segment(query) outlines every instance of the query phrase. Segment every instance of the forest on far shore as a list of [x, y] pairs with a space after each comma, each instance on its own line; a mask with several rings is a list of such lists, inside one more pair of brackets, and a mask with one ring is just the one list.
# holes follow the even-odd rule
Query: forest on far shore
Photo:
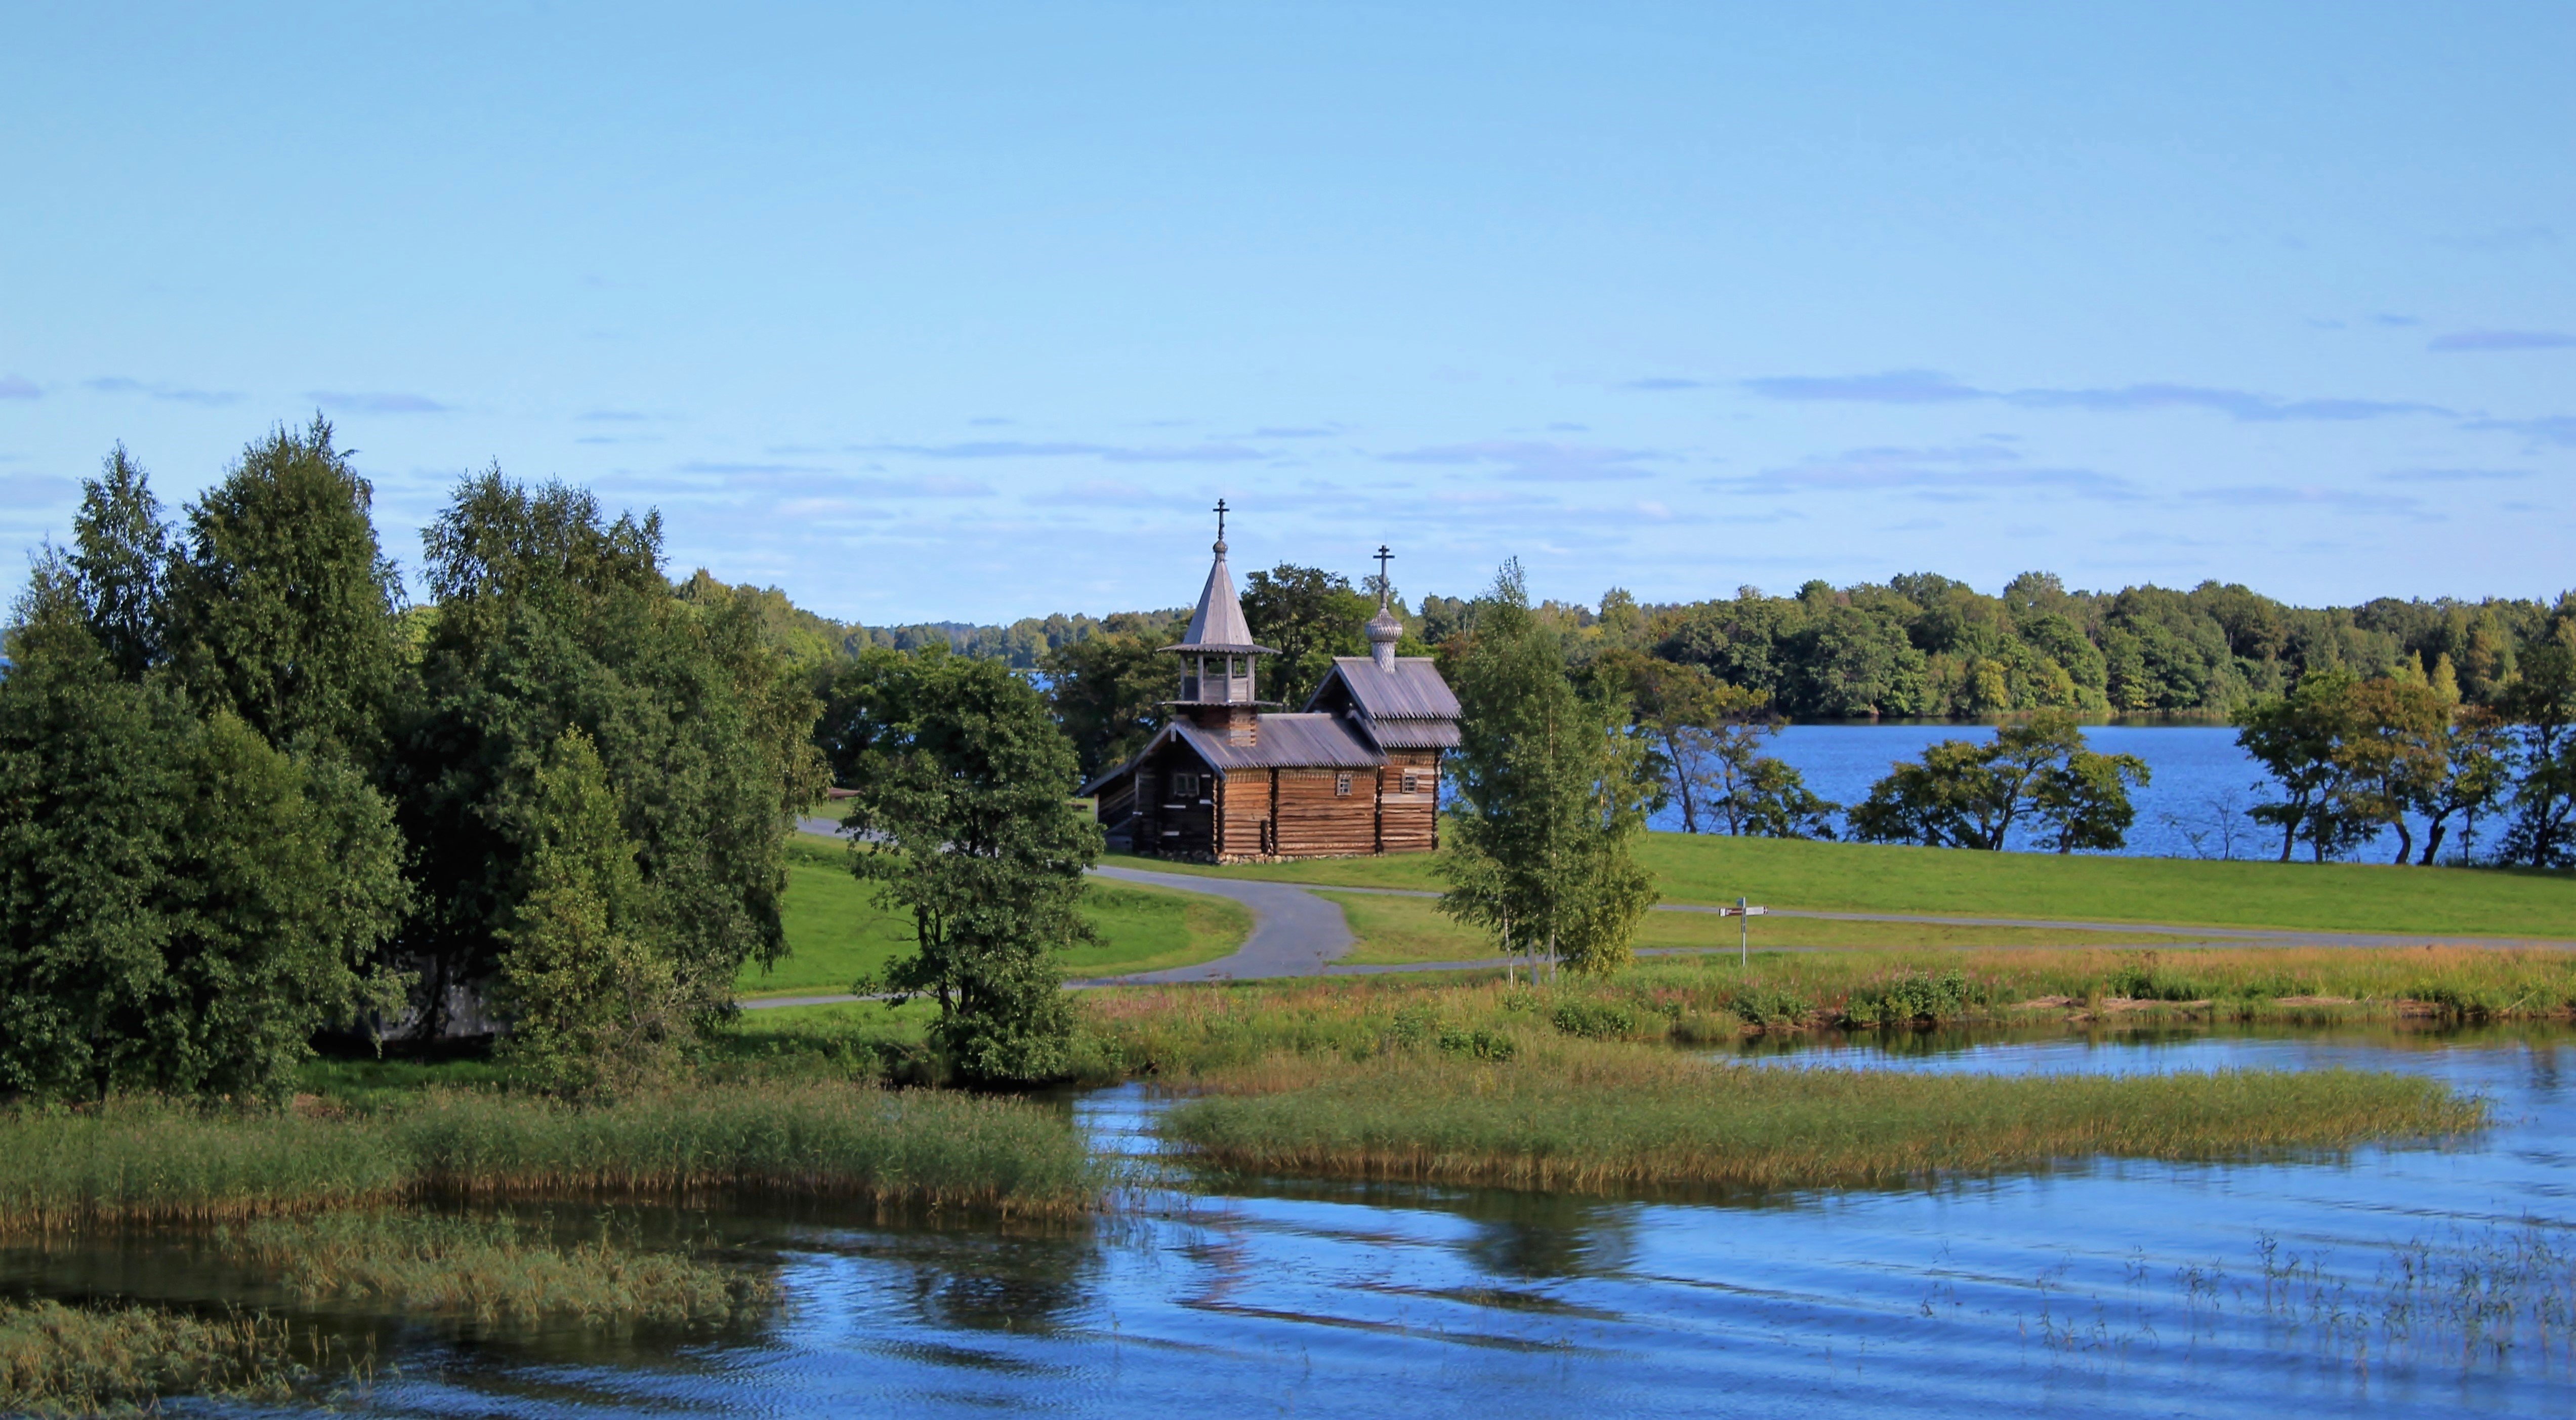
[[[1532, 609], [1564, 630], [1573, 654], [1615, 646], [1706, 668], [1723, 682], [1767, 697], [1772, 713], [1798, 720], [1889, 718], [1968, 719], [2053, 707], [2094, 714], [2221, 719], [2265, 696], [2282, 694], [2310, 669], [2343, 668], [2365, 679], [2405, 671], [2441, 682], [2444, 661], [2464, 703], [2488, 705], [2514, 677], [2520, 650], [2546, 633], [2553, 607], [2537, 599], [2411, 600], [2383, 597], [2353, 607], [2294, 607], [2237, 584], [2206, 581], [2187, 591], [2143, 584], [2114, 592], [2068, 590], [2053, 573], [2026, 572], [1992, 596], [1934, 572], [1838, 587], [1813, 579], [1788, 596], [1741, 586], [1732, 598], [1649, 605], [1614, 587], [1594, 606], [1545, 602]], [[882, 647], [903, 650], [941, 641], [960, 654], [999, 658], [1020, 669], [1044, 669], [1069, 646], [1099, 637], [1151, 637], [1187, 614], [1186, 609], [1025, 617], [1006, 626], [943, 622], [896, 626], [845, 625], [797, 608], [775, 589], [765, 594], [777, 628], [819, 656]], [[1350, 614], [1347, 629], [1316, 623], [1332, 654], [1365, 654], [1359, 626], [1373, 606], [1368, 583], [1286, 564], [1246, 579], [1245, 610], [1254, 627], [1315, 618], [1329, 597]], [[1402, 609], [1412, 640], [1433, 648], [1470, 628], [1472, 602], [1434, 594]]]

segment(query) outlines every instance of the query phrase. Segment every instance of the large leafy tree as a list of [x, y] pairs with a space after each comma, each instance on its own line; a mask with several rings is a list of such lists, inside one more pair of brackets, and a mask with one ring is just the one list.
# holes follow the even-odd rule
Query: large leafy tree
[[271, 1099], [287, 1092], [313, 1033], [398, 1001], [396, 982], [367, 965], [398, 919], [405, 896], [397, 841], [382, 801], [339, 761], [289, 758], [225, 709], [201, 719], [168, 683], [122, 679], [113, 656], [90, 635], [68, 573], [42, 567], [11, 631], [17, 665], [0, 688], [0, 1088], [45, 1096], [100, 1096], [126, 1088]]
[[2345, 808], [2356, 820], [2392, 826], [2400, 840], [2393, 862], [2404, 865], [2413, 855], [2413, 833], [2408, 813], [2440, 797], [2447, 783], [2454, 783], [2449, 762], [2453, 706], [2419, 677], [2411, 682], [2382, 677], [2354, 684], [2345, 692], [2345, 720], [2335, 754], [2343, 772]]
[[[233, 712], [279, 747], [331, 743], [370, 763], [381, 751], [405, 662], [397, 622], [400, 579], [380, 551], [370, 517], [371, 489], [334, 444], [332, 427], [318, 417], [303, 431], [280, 428], [250, 446], [223, 481], [188, 508], [165, 588], [168, 653], [194, 700]], [[113, 459], [106, 491], [115, 492]]]
[[523, 885], [508, 925], [495, 934], [503, 944], [495, 1002], [511, 1028], [502, 1056], [543, 1081], [563, 1089], [616, 1088], [649, 1081], [666, 1070], [691, 1028], [664, 936], [665, 920], [637, 863], [637, 845], [626, 833], [601, 760], [585, 732], [569, 726], [550, 749], [537, 773], [531, 815], [533, 844], [522, 865]]
[[[2512, 739], [2500, 716], [2484, 706], [2458, 705], [2455, 692], [2443, 698], [2452, 703], [2448, 721], [2441, 727], [2441, 770], [2438, 778], [2423, 786], [2411, 807], [2427, 820], [2426, 840], [2419, 864], [2436, 864], [2453, 819], [2460, 821], [2470, 842], [2465, 847], [2473, 853], [2477, 818], [2493, 811], [2512, 789]], [[2432, 684], [2438, 695], [2443, 687], [2438, 677]]]
[[2371, 827], [2345, 796], [2346, 761], [2337, 754], [2349, 723], [2349, 696], [2357, 681], [2350, 672], [2338, 668], [2310, 672], [2286, 694], [2261, 698], [2236, 713], [2239, 746], [2266, 769], [2280, 787], [2282, 797], [2253, 807], [2250, 815], [2282, 832], [2279, 860], [2287, 863], [2299, 842], [2307, 841], [2317, 862], [2338, 855], [2367, 837]]
[[823, 774], [809, 735], [815, 706], [804, 678], [765, 634], [755, 594], [684, 600], [662, 577], [659, 518], [605, 517], [590, 494], [559, 485], [527, 488], [493, 470], [466, 481], [425, 537], [427, 576], [438, 611], [422, 650], [422, 702], [404, 727], [395, 779], [425, 901], [404, 942], [423, 970], [420, 1028], [439, 1030], [452, 1002], [491, 983], [506, 932], [518, 930], [531, 880], [525, 865], [544, 842], [541, 770], [569, 728], [592, 743], [658, 921], [622, 932], [663, 943], [681, 999], [702, 1020], [730, 1009], [733, 982], [746, 961], [774, 961], [786, 951], [777, 913], [792, 813], [819, 792]]
[[1650, 749], [1645, 761], [1660, 780], [1668, 800], [1682, 808], [1685, 832], [1700, 833], [1704, 821], [1731, 834], [1799, 838], [1831, 838], [1831, 817], [1841, 807], [1810, 792], [1797, 768], [1762, 751], [1782, 722], [1768, 711], [1764, 696], [1722, 683], [1702, 665], [1668, 661], [1615, 647], [1598, 655], [1589, 667], [1590, 679], [1609, 693], [1624, 693], [1631, 704], [1634, 730]]
[[875, 663], [866, 719], [853, 725], [855, 797], [848, 817], [857, 876], [874, 884], [887, 907], [911, 915], [915, 950], [889, 967], [879, 986], [939, 1003], [932, 1041], [953, 1068], [977, 1081], [1034, 1081], [1062, 1075], [1073, 1024], [1053, 954], [1092, 939], [1077, 910], [1084, 874], [1102, 850], [1099, 828], [1066, 798], [1077, 776], [1074, 753], [1035, 689], [999, 662], [951, 656], [936, 648]]
[[2516, 728], [2520, 778], [2513, 794], [2516, 816], [2502, 847], [2508, 860], [2545, 868], [2576, 866], [2576, 606], [2564, 602], [2547, 638], [2521, 653], [2518, 678], [2503, 690], [2500, 709]]
[[1947, 740], [1928, 747], [1917, 762], [1897, 764], [1848, 815], [1853, 836], [1859, 840], [2000, 851], [2007, 847], [2016, 826], [2036, 825], [2041, 846], [2061, 853], [2120, 848], [2134, 815], [2126, 789], [2148, 782], [2149, 768], [2135, 756], [2091, 752], [2072, 713], [2050, 709], [2001, 728], [1990, 742]]
[[1557, 630], [1531, 612], [1518, 563], [1507, 563], [1476, 609], [1473, 631], [1452, 662], [1462, 711], [1461, 745], [1452, 762], [1456, 795], [1443, 868], [1448, 884], [1441, 910], [1494, 933], [1507, 950], [1539, 952], [1580, 972], [1612, 971], [1628, 959], [1634, 931], [1658, 895], [1633, 855], [1654, 790], [1641, 740], [1621, 732], [1630, 714], [1620, 696], [1579, 694], [1567, 675]]

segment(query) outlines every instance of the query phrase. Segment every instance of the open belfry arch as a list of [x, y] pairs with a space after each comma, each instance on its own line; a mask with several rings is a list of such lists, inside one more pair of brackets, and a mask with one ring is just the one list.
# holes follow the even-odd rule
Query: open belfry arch
[[1289, 714], [1257, 696], [1258, 659], [1277, 652], [1254, 641], [1232, 582], [1221, 499], [1214, 559], [1184, 639], [1162, 650], [1178, 659], [1178, 691], [1167, 723], [1138, 755], [1083, 787], [1114, 845], [1123, 842], [1139, 854], [1221, 862], [1433, 851], [1437, 847], [1439, 784], [1445, 753], [1458, 744], [1458, 701], [1429, 658], [1396, 656], [1403, 629], [1388, 603], [1385, 547], [1380, 547], [1379, 607], [1365, 626], [1370, 655], [1340, 658], [1303, 709]]

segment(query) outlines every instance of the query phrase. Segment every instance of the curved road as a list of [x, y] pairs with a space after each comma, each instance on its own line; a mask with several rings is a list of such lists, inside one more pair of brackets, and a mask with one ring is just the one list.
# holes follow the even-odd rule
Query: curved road
[[[1323, 975], [1368, 975], [1401, 972], [1487, 968], [1506, 964], [1503, 958], [1393, 965], [1336, 965], [1355, 943], [1341, 908], [1305, 885], [1219, 878], [1111, 865], [1093, 869], [1096, 877], [1228, 898], [1245, 906], [1255, 918], [1255, 929], [1237, 952], [1215, 961], [1152, 972], [1067, 982], [1073, 987], [1242, 980]], [[1770, 909], [1767, 916], [1794, 919], [2027, 928], [2082, 933], [2171, 934], [2173, 947], [2230, 945], [2399, 947], [2423, 944], [2441, 938], [2395, 934], [2221, 928], [2153, 923], [2122, 923]], [[844, 994], [743, 1000], [746, 1009], [843, 1002], [861, 998]], [[2576, 939], [2479, 939], [2478, 945], [2576, 949]], [[1429, 898], [1439, 894], [1414, 890], [1316, 885], [1330, 892]], [[837, 836], [841, 825], [825, 819], [801, 818], [798, 827], [811, 835]], [[1716, 913], [1717, 906], [1658, 903], [1655, 911]], [[1698, 954], [1705, 948], [1646, 949], [1638, 955]]]

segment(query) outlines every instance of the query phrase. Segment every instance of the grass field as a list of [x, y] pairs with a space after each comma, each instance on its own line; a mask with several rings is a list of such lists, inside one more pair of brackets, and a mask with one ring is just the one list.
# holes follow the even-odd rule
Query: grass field
[[1560, 1040], [1499, 1061], [1421, 1045], [1350, 1064], [1308, 1058], [1266, 1061], [1210, 1081], [1217, 1093], [1177, 1105], [1160, 1126], [1206, 1161], [1238, 1171], [1509, 1186], [1595, 1193], [1638, 1187], [1714, 1184], [1774, 1189], [1923, 1183], [2108, 1157], [2184, 1160], [2342, 1149], [2373, 1140], [2432, 1140], [2482, 1128], [2487, 1107], [2426, 1078], [2341, 1070], [2016, 1077], [1719, 1065], [1637, 1046]]
[[[1987, 852], [1656, 833], [1648, 836], [1640, 855], [1669, 902], [1707, 904], [1731, 902], [1740, 895], [1775, 908], [2395, 933], [2445, 937], [2512, 936], [2576, 938], [2576, 875], [2507, 870], [2398, 867], [2364, 864], [2291, 864]], [[1439, 889], [1434, 855], [1228, 866], [1223, 869], [1139, 859], [1160, 870], [1329, 885]]]
[[[1754, 920], [1749, 937], [1754, 951], [1785, 946], [1879, 948], [1997, 946], [2016, 947], [2063, 946], [2079, 935], [2086, 944], [2162, 944], [2184, 939], [2149, 932], [2077, 933], [2051, 929], [1774, 918]], [[1440, 913], [1434, 900], [1321, 890], [1317, 895], [1341, 905], [1358, 943], [1341, 961], [1353, 964], [1398, 965], [1484, 959], [1495, 954], [1492, 940]], [[1709, 914], [1663, 912], [1648, 914], [1633, 945], [1639, 950], [1735, 950], [1739, 945], [1738, 922]]]
[[[745, 997], [846, 992], [858, 978], [878, 972], [894, 957], [910, 950], [910, 922], [877, 906], [871, 888], [850, 874], [845, 844], [799, 835], [787, 847], [788, 888], [780, 908], [790, 956], [765, 973], [756, 963], [745, 967], [735, 989]], [[1082, 912], [1102, 939], [1099, 945], [1064, 954], [1058, 960], [1069, 975], [1079, 976], [1153, 970], [1211, 960], [1232, 953], [1251, 932], [1250, 914], [1232, 901], [1150, 887], [1094, 883], [1086, 888]]]

